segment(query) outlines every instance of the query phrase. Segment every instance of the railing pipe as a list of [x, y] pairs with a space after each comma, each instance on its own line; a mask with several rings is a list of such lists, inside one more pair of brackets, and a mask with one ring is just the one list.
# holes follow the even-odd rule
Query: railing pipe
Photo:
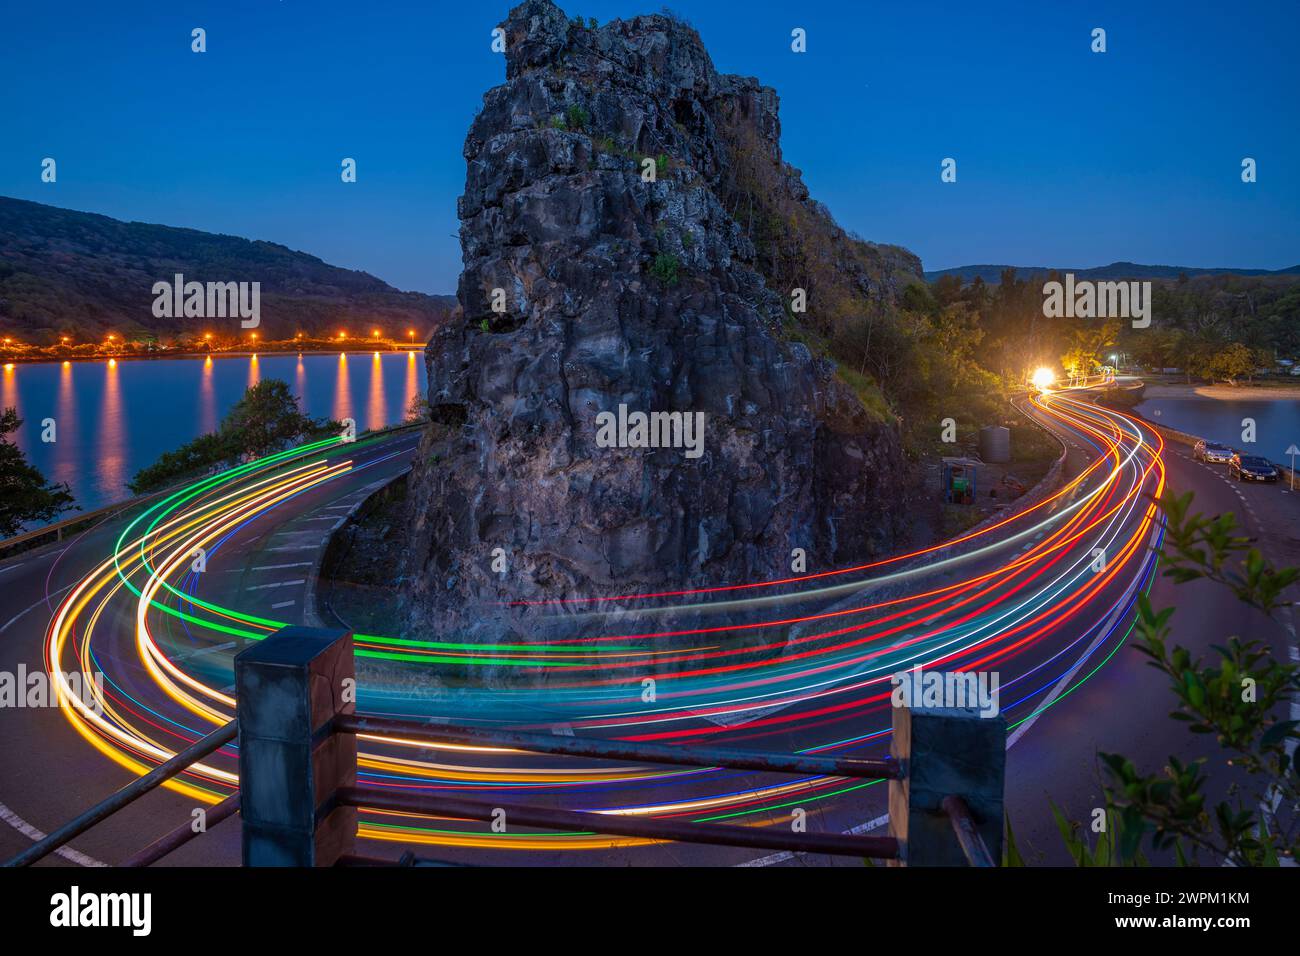
[[344, 787], [338, 791], [338, 802], [343, 805], [419, 815], [488, 821], [504, 818], [506, 825], [575, 832], [593, 832], [663, 841], [673, 841], [746, 848], [822, 853], [864, 858], [895, 859], [900, 846], [895, 838], [787, 831], [774, 828], [715, 824], [498, 803], [372, 787]]
[[977, 828], [966, 802], [959, 795], [948, 795], [942, 802], [942, 808], [949, 818], [958, 842], [970, 867], [991, 868], [997, 866]]
[[190, 841], [197, 836], [238, 812], [240, 801], [240, 793], [236, 791], [205, 812], [205, 830], [195, 832], [192, 820], [182, 823], [165, 835], [117, 865], [124, 868], [148, 867]]
[[337, 717], [334, 726], [335, 731], [364, 735], [411, 738], [436, 743], [468, 744], [549, 754], [689, 766], [702, 768], [717, 767], [744, 770], [874, 779], [897, 779], [900, 774], [899, 763], [892, 758], [876, 760], [762, 752], [719, 748], [684, 748], [577, 737], [560, 737], [542, 734], [408, 721], [354, 714]]
[[237, 722], [233, 720], [199, 740], [89, 809], [5, 863], [4, 867], [23, 867], [35, 863], [114, 813], [233, 740], [237, 732]]

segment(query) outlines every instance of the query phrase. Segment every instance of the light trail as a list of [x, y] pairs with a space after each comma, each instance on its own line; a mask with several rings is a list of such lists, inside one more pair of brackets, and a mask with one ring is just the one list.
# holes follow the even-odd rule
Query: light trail
[[[1159, 526], [1151, 499], [1164, 488], [1163, 440], [1131, 416], [1059, 394], [1033, 400], [1037, 416], [1092, 445], [1098, 454], [1077, 477], [1037, 504], [948, 542], [866, 564], [796, 577], [706, 588], [530, 603], [533, 615], [561, 614], [587, 629], [578, 637], [542, 642], [486, 644], [412, 636], [356, 635], [361, 711], [526, 729], [564, 723], [577, 730], [631, 740], [775, 741], [774, 749], [875, 755], [888, 743], [890, 676], [911, 667], [1006, 670], [1002, 685], [1018, 698], [1002, 706], [1010, 724], [1038, 715], [1042, 695], [1076, 665], [1079, 651], [1101, 636], [1093, 655], [1107, 661], [1127, 637], [1134, 595], [1149, 584]], [[62, 599], [46, 634], [45, 659], [72, 727], [104, 756], [140, 775], [233, 715], [231, 654], [182, 655], [186, 642], [261, 640], [282, 623], [202, 599], [194, 591], [207, 579], [189, 568], [197, 548], [211, 561], [250, 524], [272, 520], [306, 494], [392, 458], [366, 454], [372, 443], [326, 441], [205, 479], [144, 510], [124, 530], [114, 551]], [[491, 795], [530, 792], [595, 812], [778, 825], [793, 807], [858, 800], [871, 782], [815, 777], [758, 785], [745, 775], [709, 768], [672, 770], [607, 766], [491, 748], [362, 735], [358, 774], [366, 784]], [[492, 834], [479, 824], [363, 810], [361, 836], [407, 843], [506, 849], [606, 849], [654, 842], [580, 834]], [[214, 804], [238, 786], [237, 752], [227, 747], [168, 785], [194, 799]], [[70, 659], [83, 672], [105, 671], [106, 683], [90, 704], [77, 698], [63, 674]], [[665, 628], [618, 629], [630, 612], [639, 623], [662, 618]], [[640, 697], [646, 676], [660, 685], [652, 702]], [[1058, 704], [1095, 672], [1100, 662], [1055, 699]], [[448, 664], [460, 669], [454, 683], [442, 676]], [[424, 691], [433, 678], [444, 678], [436, 695]], [[790, 608], [811, 602], [822, 605], [793, 615]], [[704, 623], [718, 613], [731, 616], [726, 623]], [[867, 603], [854, 597], [869, 590], [877, 596]], [[1108, 557], [1097, 571], [1096, 548]], [[129, 635], [111, 624], [129, 621]]]

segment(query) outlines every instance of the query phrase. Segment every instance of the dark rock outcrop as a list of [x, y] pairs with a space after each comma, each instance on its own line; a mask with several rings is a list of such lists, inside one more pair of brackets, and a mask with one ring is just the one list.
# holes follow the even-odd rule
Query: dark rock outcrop
[[[760, 213], [800, 209], [808, 235], [773, 245], [766, 264], [776, 274], [812, 243], [832, 259], [833, 279], [886, 302], [921, 266], [908, 252], [884, 250], [850, 238], [809, 198], [797, 172], [781, 160], [776, 94], [752, 80], [716, 72], [693, 29], [665, 15], [615, 21], [597, 29], [568, 20], [550, 0], [527, 0], [503, 24], [508, 81], [484, 95], [484, 105], [465, 139], [466, 190], [459, 203], [464, 270], [457, 290], [462, 313], [441, 327], [428, 345], [429, 403], [434, 421], [411, 478], [409, 563], [403, 579], [413, 624], [488, 639], [512, 632], [536, 634], [538, 609], [505, 609], [503, 602], [567, 599], [738, 583], [789, 575], [793, 548], [806, 549], [810, 571], [865, 559], [892, 544], [901, 508], [905, 469], [896, 422], [866, 409], [835, 368], [788, 334], [795, 317], [786, 313], [791, 289], [769, 281], [751, 230], [735, 210], [747, 190], [761, 184]], [[597, 441], [598, 413], [703, 412], [704, 442], [701, 456], [689, 458], [681, 448], [602, 447]], [[495, 549], [508, 570], [492, 569]]]

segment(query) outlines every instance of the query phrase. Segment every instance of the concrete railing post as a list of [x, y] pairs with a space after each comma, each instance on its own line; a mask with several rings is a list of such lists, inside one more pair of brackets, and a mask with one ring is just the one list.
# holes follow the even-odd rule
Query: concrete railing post
[[290, 626], [245, 649], [235, 658], [243, 860], [245, 866], [329, 866], [353, 850], [356, 828], [356, 808], [336, 806], [335, 795], [339, 787], [356, 785], [356, 737], [330, 731], [336, 716], [355, 712], [354, 644], [351, 631]]
[[1006, 723], [1001, 714], [984, 717], [978, 708], [934, 708], [894, 706], [891, 752], [903, 771], [903, 777], [889, 782], [890, 832], [900, 843], [900, 857], [895, 866], [964, 866], [968, 863], [955, 835], [952, 822], [941, 805], [948, 795], [960, 796], [968, 806], [976, 828], [996, 866], [1000, 864], [1003, 844]]

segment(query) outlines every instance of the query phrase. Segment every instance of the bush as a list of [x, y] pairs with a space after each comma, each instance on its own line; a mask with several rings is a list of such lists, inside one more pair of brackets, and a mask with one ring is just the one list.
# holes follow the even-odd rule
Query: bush
[[680, 263], [676, 256], [670, 253], [659, 253], [655, 258], [651, 268], [651, 274], [667, 285], [672, 286], [678, 284]]
[[8, 537], [21, 531], [25, 523], [31, 521], [49, 521], [75, 505], [67, 484], [48, 482], [40, 471], [29, 464], [21, 450], [7, 439], [8, 434], [17, 430], [23, 424], [14, 407], [0, 410], [0, 491], [0, 537]]
[[128, 484], [131, 491], [141, 494], [156, 490], [185, 477], [219, 465], [235, 463], [244, 458], [255, 459], [283, 449], [297, 442], [319, 438], [342, 429], [341, 423], [304, 416], [287, 383], [273, 378], [252, 385], [227, 414], [216, 432], [202, 435], [174, 450], [161, 455], [157, 461], [138, 472]]
[[[1219, 743], [1225, 759], [1183, 761], [1172, 755], [1152, 773], [1121, 754], [1099, 753], [1107, 778], [1104, 782], [1107, 818], [1122, 825], [1100, 865], [1143, 865], [1141, 845], [1145, 838], [1155, 852], [1171, 852], [1179, 865], [1290, 866], [1300, 853], [1300, 833], [1295, 808], [1300, 805], [1300, 776], [1296, 771], [1296, 746], [1300, 739], [1300, 721], [1290, 717], [1300, 697], [1300, 666], [1278, 659], [1267, 641], [1230, 636], [1212, 647], [1210, 659], [1194, 658], [1190, 650], [1171, 642], [1174, 605], [1156, 611], [1146, 593], [1139, 593], [1135, 649], [1166, 676], [1176, 708], [1168, 716], [1183, 723], [1191, 733], [1207, 735]], [[1280, 614], [1293, 604], [1285, 595], [1300, 578], [1300, 567], [1274, 567], [1241, 531], [1230, 511], [1209, 519], [1191, 511], [1193, 494], [1165, 492], [1159, 500], [1167, 531], [1159, 555], [1165, 563], [1164, 575], [1178, 584], [1201, 580], [1229, 589], [1241, 604], [1280, 621]], [[1096, 853], [1070, 836], [1083, 831], [1052, 808], [1078, 865], [1096, 864]], [[1226, 787], [1205, 772], [1235, 767], [1241, 779]], [[1228, 797], [1212, 803], [1221, 792]]]
[[571, 130], [581, 130], [585, 128], [590, 120], [590, 116], [587, 110], [579, 104], [573, 104], [568, 107], [566, 114], [567, 128]]

